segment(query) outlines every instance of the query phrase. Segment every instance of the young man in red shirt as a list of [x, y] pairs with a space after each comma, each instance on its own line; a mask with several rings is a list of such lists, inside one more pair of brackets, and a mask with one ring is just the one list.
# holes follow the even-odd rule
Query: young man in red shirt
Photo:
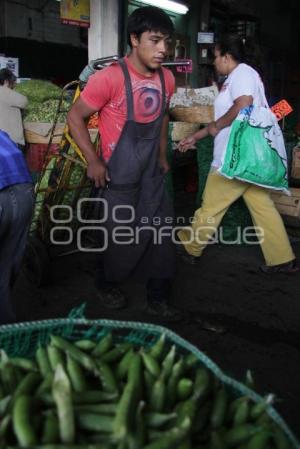
[[[169, 168], [166, 156], [168, 125], [168, 104], [175, 87], [174, 75], [168, 70], [161, 67], [167, 53], [173, 31], [172, 21], [163, 10], [152, 6], [136, 9], [128, 19], [128, 40], [131, 50], [129, 55], [110, 66], [92, 75], [82, 93], [69, 112], [68, 123], [73, 137], [85, 156], [88, 164], [87, 174], [102, 191], [101, 195], [107, 207], [106, 227], [107, 247], [98, 268], [97, 284], [100, 298], [107, 307], [118, 308], [125, 306], [125, 299], [118, 285], [129, 278], [144, 282], [147, 288], [147, 312], [166, 321], [174, 321], [180, 319], [180, 312], [168, 303], [171, 290], [171, 280], [174, 274], [174, 247], [171, 240], [170, 219], [173, 215], [172, 206], [164, 186], [164, 177]], [[99, 114], [99, 129], [101, 137], [102, 151], [101, 159], [96, 155], [85, 124], [86, 119], [97, 111]], [[163, 231], [161, 239], [156, 240], [160, 231], [165, 225], [169, 232]], [[115, 233], [122, 228], [123, 236]]]

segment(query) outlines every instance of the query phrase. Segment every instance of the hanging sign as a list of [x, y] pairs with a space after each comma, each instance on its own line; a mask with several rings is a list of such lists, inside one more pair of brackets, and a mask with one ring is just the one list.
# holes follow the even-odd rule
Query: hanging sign
[[202, 44], [213, 44], [214, 42], [214, 33], [212, 32], [198, 32], [197, 39], [197, 43]]
[[8, 57], [0, 56], [0, 69], [6, 68], [10, 70], [16, 77], [19, 77], [19, 59], [17, 58], [12, 58]]
[[182, 63], [182, 65], [177, 65], [176, 67], [176, 71], [180, 73], [192, 73], [193, 70], [192, 59], [186, 59], [176, 58], [176, 63]]
[[76, 25], [74, 26], [89, 27], [90, 25], [90, 0], [61, 0], [60, 5], [60, 13], [61, 21], [63, 24]]
[[272, 112], [276, 115], [278, 121], [282, 119], [287, 115], [293, 111], [293, 109], [286, 100], [283, 99], [271, 107]]

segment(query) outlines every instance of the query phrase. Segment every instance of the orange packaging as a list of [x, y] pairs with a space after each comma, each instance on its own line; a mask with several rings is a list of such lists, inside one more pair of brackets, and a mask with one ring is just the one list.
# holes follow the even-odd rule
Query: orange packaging
[[276, 115], [278, 121], [282, 119], [286, 116], [293, 111], [293, 109], [286, 100], [283, 99], [271, 107], [272, 112]]
[[95, 113], [89, 118], [88, 125], [87, 124], [88, 129], [97, 129], [98, 127], [98, 114], [97, 112]]

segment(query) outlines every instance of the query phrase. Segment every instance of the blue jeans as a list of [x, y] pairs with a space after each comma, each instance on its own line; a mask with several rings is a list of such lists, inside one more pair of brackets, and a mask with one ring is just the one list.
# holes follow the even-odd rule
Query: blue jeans
[[0, 190], [0, 324], [7, 324], [15, 321], [15, 317], [10, 300], [10, 296], [11, 290], [19, 270], [24, 252], [34, 204], [33, 195], [33, 188], [32, 184], [27, 183], [25, 184], [16, 184]]

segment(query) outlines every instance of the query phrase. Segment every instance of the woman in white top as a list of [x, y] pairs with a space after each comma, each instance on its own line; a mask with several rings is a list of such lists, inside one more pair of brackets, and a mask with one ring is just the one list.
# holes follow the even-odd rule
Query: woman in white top
[[212, 169], [208, 176], [202, 199], [202, 206], [195, 213], [192, 226], [179, 231], [178, 236], [181, 243], [179, 249], [186, 262], [193, 264], [197, 262], [210, 239], [216, 232], [221, 220], [231, 204], [242, 196], [250, 212], [256, 232], [265, 260], [265, 265], [261, 266], [262, 271], [269, 273], [282, 272], [292, 273], [298, 271], [295, 259], [284, 225], [267, 189], [248, 183], [233, 179], [228, 179], [218, 174], [216, 170], [220, 167], [223, 153], [225, 151], [230, 131], [230, 125], [237, 116], [240, 110], [252, 104], [262, 106], [266, 104], [263, 84], [248, 55], [255, 55], [254, 47], [236, 35], [226, 35], [216, 44], [214, 52], [214, 64], [217, 72], [226, 78], [215, 101], [215, 121], [179, 143], [179, 151], [186, 151], [199, 140], [209, 135], [214, 136], [214, 151]]
[[0, 70], [0, 129], [6, 132], [9, 136], [21, 149], [25, 144], [21, 110], [25, 108], [28, 102], [27, 97], [13, 90], [14, 89], [16, 78], [12, 72], [8, 69], [5, 68]]

